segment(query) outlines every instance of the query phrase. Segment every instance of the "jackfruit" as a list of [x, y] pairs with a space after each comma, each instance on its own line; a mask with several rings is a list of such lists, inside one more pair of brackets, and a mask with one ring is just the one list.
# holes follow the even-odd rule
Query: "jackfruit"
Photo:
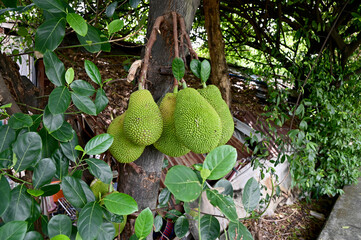
[[114, 191], [114, 190], [113, 186], [108, 184], [104, 183], [97, 179], [94, 179], [90, 185], [90, 189], [91, 189], [95, 197], [96, 201], [97, 201], [108, 193]]
[[114, 137], [113, 142], [109, 149], [110, 152], [117, 161], [121, 163], [129, 163], [134, 161], [140, 157], [144, 150], [145, 146], [135, 144], [130, 141], [126, 137], [124, 133], [123, 128], [124, 119], [127, 114], [127, 111], [121, 115], [115, 118], [109, 126], [107, 132]]
[[221, 120], [222, 128], [222, 132], [221, 138], [218, 146], [226, 144], [232, 136], [234, 131], [234, 123], [233, 118], [228, 106], [224, 100], [223, 99], [220, 91], [217, 86], [213, 85], [208, 85], [207, 87], [202, 89], [198, 89], [198, 91], [211, 105], [214, 108], [218, 114]]
[[221, 121], [217, 113], [211, 105], [193, 88], [186, 88], [178, 92], [176, 99], [176, 108], [174, 114], [176, 133], [177, 136], [185, 146], [195, 153], [207, 153], [218, 146], [222, 131]]
[[163, 120], [163, 131], [161, 136], [158, 141], [153, 144], [159, 151], [169, 156], [174, 157], [178, 157], [186, 154], [191, 151], [187, 148], [180, 142], [175, 133], [174, 117], [174, 113], [176, 105], [176, 93], [167, 93], [161, 102], [159, 108], [161, 112]]
[[148, 145], [152, 144], [157, 141], [160, 137], [162, 133], [163, 126], [163, 122], [162, 117], [160, 111], [151, 94], [148, 90], [139, 90], [132, 93], [130, 97], [129, 102], [127, 113], [124, 119], [124, 132], [127, 138], [134, 143], [138, 145]]

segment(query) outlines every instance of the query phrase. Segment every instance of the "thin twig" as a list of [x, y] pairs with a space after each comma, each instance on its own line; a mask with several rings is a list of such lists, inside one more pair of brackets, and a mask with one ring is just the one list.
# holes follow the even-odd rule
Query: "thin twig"
[[182, 36], [183, 37], [186, 39], [187, 45], [191, 55], [192, 60], [193, 59], [193, 55], [195, 59], [198, 59], [198, 55], [197, 54], [192, 47], [191, 41], [189, 36], [186, 30], [185, 22], [183, 17], [179, 15], [179, 17], [178, 15], [181, 30]]

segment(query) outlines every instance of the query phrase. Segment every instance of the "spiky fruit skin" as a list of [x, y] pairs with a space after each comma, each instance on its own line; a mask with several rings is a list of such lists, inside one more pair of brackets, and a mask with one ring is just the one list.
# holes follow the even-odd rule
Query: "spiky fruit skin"
[[127, 139], [124, 133], [123, 128], [124, 119], [127, 113], [127, 111], [121, 115], [115, 118], [109, 126], [107, 132], [114, 137], [113, 142], [109, 150], [112, 155], [118, 162], [123, 163], [129, 163], [134, 161], [140, 157], [144, 150], [145, 146], [138, 145], [134, 143]]
[[134, 143], [140, 145], [148, 145], [152, 144], [157, 141], [160, 137], [162, 133], [163, 126], [163, 122], [162, 117], [160, 111], [151, 94], [148, 90], [139, 90], [132, 93], [130, 97], [129, 102], [127, 113], [124, 119], [124, 132], [127, 138]]
[[211, 105], [193, 88], [187, 88], [178, 92], [176, 100], [176, 108], [174, 114], [176, 133], [177, 136], [185, 146], [195, 153], [208, 153], [218, 145], [222, 132], [221, 121], [217, 113]]
[[198, 91], [211, 105], [216, 111], [218, 114], [221, 120], [222, 128], [222, 133], [219, 145], [223, 145], [227, 143], [232, 136], [234, 131], [234, 123], [233, 118], [228, 106], [224, 100], [223, 99], [220, 91], [217, 86], [213, 85], [208, 85], [207, 87], [202, 89], [198, 89]]
[[[106, 195], [108, 193], [113, 191], [114, 190], [113, 187], [108, 184], [102, 182], [98, 179], [94, 179], [90, 185], [90, 189], [91, 189], [95, 197], [96, 201], [100, 200], [99, 199], [99, 196], [102, 197]], [[110, 186], [110, 190], [109, 188]]]
[[174, 121], [174, 113], [176, 106], [176, 94], [172, 93], [167, 93], [160, 104], [159, 108], [161, 112], [163, 120], [163, 131], [161, 136], [158, 141], [153, 144], [159, 151], [169, 156], [174, 157], [178, 157], [186, 154], [191, 151], [183, 145], [177, 137], [176, 132]]

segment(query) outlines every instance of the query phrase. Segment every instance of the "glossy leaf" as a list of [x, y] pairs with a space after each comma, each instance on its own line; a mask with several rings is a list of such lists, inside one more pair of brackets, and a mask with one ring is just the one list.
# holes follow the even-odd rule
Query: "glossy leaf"
[[51, 93], [49, 97], [48, 107], [51, 113], [54, 114], [61, 114], [65, 112], [69, 106], [70, 105], [71, 97], [70, 93], [67, 87], [63, 86], [59, 87], [56, 87]]
[[13, 142], [15, 141], [16, 137], [16, 132], [8, 125], [2, 125], [4, 126], [0, 126], [0, 152], [1, 152], [10, 147]]
[[44, 22], [37, 30], [35, 37], [35, 49], [40, 52], [44, 53], [48, 50], [50, 51], [54, 51], [60, 44], [62, 42], [65, 35], [65, 27], [66, 23], [64, 18], [54, 18]]
[[65, 176], [61, 184], [64, 195], [66, 198], [74, 207], [81, 208], [87, 203], [87, 199], [79, 179], [75, 178], [71, 176]]
[[48, 158], [43, 158], [45, 159], [41, 159], [35, 167], [34, 170], [32, 180], [33, 178], [33, 184], [34, 188], [39, 188], [46, 184], [47, 183], [49, 183], [54, 176], [56, 172], [56, 167], [52, 159]]
[[235, 164], [237, 159], [237, 152], [235, 148], [229, 145], [222, 145], [212, 150], [207, 156], [203, 164], [203, 165], [202, 173], [203, 169], [207, 169], [211, 172], [207, 179], [214, 180], [215, 180], [219, 179], [223, 177], [231, 171]]
[[94, 103], [89, 97], [80, 95], [75, 92], [74, 91], [71, 95], [72, 100], [75, 105], [77, 108], [85, 113], [96, 116], [96, 107]]
[[168, 202], [169, 202], [171, 196], [171, 192], [167, 189], [169, 188], [163, 188], [158, 197], [158, 202], [161, 207], [164, 206], [168, 206]]
[[209, 60], [203, 60], [201, 64], [201, 69], [200, 74], [201, 82], [204, 83], [207, 81], [210, 75], [211, 71], [211, 66], [209, 62], [207, 61]]
[[79, 151], [77, 150], [75, 150], [75, 148], [78, 144], [78, 137], [74, 130], [73, 131], [73, 137], [70, 141], [66, 142], [62, 142], [60, 143], [60, 147], [64, 155], [65, 156], [70, 160], [74, 162], [75, 162], [79, 155]]
[[51, 133], [57, 130], [63, 125], [64, 119], [64, 114], [52, 114], [50, 111], [48, 106], [46, 106], [45, 110], [44, 108], [43, 121], [44, 127], [46, 128], [49, 133]]
[[69, 68], [69, 70], [68, 68], [65, 74], [65, 79], [67, 83], [67, 84], [71, 84], [73, 82], [74, 78], [74, 70], [73, 68]]
[[43, 237], [39, 232], [35, 231], [30, 231], [26, 233], [24, 240], [43, 240]]
[[13, 153], [11, 149], [12, 148], [7, 148], [7, 149], [1, 152], [0, 153], [0, 169], [4, 168], [8, 168], [12, 165], [13, 161]]
[[182, 217], [182, 213], [177, 210], [173, 209], [168, 211], [167, 212], [165, 216], [166, 219], [169, 219], [173, 221], [177, 221], [175, 220], [178, 219], [181, 215]]
[[174, 58], [172, 62], [172, 71], [175, 78], [179, 81], [184, 77], [185, 71], [185, 67], [184, 63], [182, 59], [178, 57], [179, 58]]
[[[95, 200], [95, 198], [94, 194], [88, 185], [82, 180], [81, 181], [81, 176], [79, 179], [80, 181], [79, 181], [81, 185], [87, 200], [87, 203], [92, 202], [96, 201]], [[81, 170], [80, 173], [82, 173]], [[73, 176], [75, 176], [74, 173]]]
[[99, 229], [99, 234], [98, 232], [97, 240], [106, 240], [113, 239], [115, 234], [116, 234], [116, 231], [114, 226], [113, 223], [109, 222], [103, 222]]
[[175, 233], [178, 238], [181, 238], [185, 236], [189, 229], [189, 223], [188, 219], [184, 216], [182, 216], [178, 218], [175, 223], [174, 228]]
[[13, 151], [16, 155], [17, 159], [17, 161], [13, 169], [17, 172], [24, 170], [29, 167], [32, 163], [36, 162], [39, 158], [41, 156], [42, 144], [41, 138], [38, 133], [32, 132], [28, 132], [19, 136], [15, 143], [13, 145]]
[[95, 239], [95, 238], [98, 234], [101, 226], [103, 222], [103, 218], [102, 217], [103, 213], [101, 208], [97, 202], [90, 202], [84, 206], [79, 215], [78, 222], [78, 228], [80, 235], [83, 239]]
[[87, 165], [88, 163], [90, 173], [94, 176], [102, 181], [103, 183], [110, 184], [113, 178], [113, 174], [109, 165], [103, 161], [98, 159], [92, 158], [88, 158], [90, 159], [86, 159]]
[[159, 232], [161, 229], [163, 225], [163, 218], [159, 215], [157, 215], [154, 220], [154, 230], [155, 232]]
[[29, 130], [35, 132], [37, 131], [39, 127], [41, 122], [42, 122], [42, 114], [34, 114], [30, 116], [32, 118], [33, 122], [32, 126], [28, 129], [31, 129]]
[[138, 206], [135, 200], [130, 196], [126, 194], [122, 193], [115, 192], [108, 195], [104, 198], [104, 203], [107, 209], [111, 212], [120, 215], [128, 215], [137, 211], [138, 211]]
[[1, 177], [0, 175], [0, 204], [0, 216], [4, 213], [8, 206], [9, 206], [11, 198], [11, 191], [9, 183], [7, 179], [3, 174]]
[[112, 34], [119, 31], [123, 28], [124, 24], [123, 20], [117, 19], [115, 20], [113, 20], [108, 26], [109, 35], [110, 34]]
[[2, 216], [3, 221], [6, 222], [15, 221], [19, 220], [20, 221], [24, 221], [30, 217], [31, 216], [32, 202], [33, 198], [27, 193], [26, 188], [22, 185], [18, 185], [18, 186], [11, 190], [11, 201], [10, 199], [11, 204], [8, 206], [6, 210]]
[[95, 90], [93, 86], [89, 83], [83, 80], [76, 80], [72, 82], [70, 86], [73, 91], [79, 95], [84, 96], [90, 96], [94, 94], [95, 92]]
[[31, 117], [29, 115], [21, 113], [16, 113], [12, 115], [8, 123], [10, 127], [16, 130], [16, 129], [20, 129], [26, 127], [31, 127], [33, 123], [33, 121]]
[[228, 219], [232, 221], [236, 221], [238, 220], [238, 216], [236, 210], [235, 204], [233, 200], [234, 199], [229, 196], [225, 196], [220, 194], [215, 190], [207, 189], [206, 191], [207, 197], [211, 204], [214, 206], [218, 207], [221, 211]]
[[[33, 197], [32, 199], [32, 205], [30, 211], [30, 216], [27, 220], [27, 222], [32, 223], [34, 223], [41, 215], [41, 210], [40, 205]], [[30, 189], [27, 189], [27, 193], [29, 190]], [[41, 192], [43, 191], [39, 190], [37, 191], [41, 191]], [[34, 190], [33, 188], [32, 190]]]
[[260, 188], [258, 183], [257, 180], [252, 177], [247, 182], [244, 188], [242, 196], [242, 202], [245, 210], [249, 213], [251, 212], [258, 206], [260, 198]]
[[100, 154], [106, 151], [112, 145], [114, 138], [114, 137], [109, 134], [105, 133], [101, 134], [100, 134], [94, 137], [88, 141], [84, 149], [85, 153], [89, 155], [93, 155]]
[[24, 239], [27, 229], [27, 222], [23, 221], [12, 221], [7, 223], [0, 228], [0, 239], [5, 240], [15, 240]]
[[53, 216], [50, 220], [48, 224], [48, 233], [50, 238], [61, 234], [70, 237], [72, 229], [72, 222], [70, 218], [66, 215], [62, 214], [58, 214], [58, 215]]
[[67, 142], [71, 140], [72, 140], [73, 136], [73, 130], [71, 126], [68, 122], [64, 121], [62, 126], [57, 130], [51, 133], [51, 136], [58, 140], [62, 142]]
[[105, 12], [107, 17], [110, 18], [113, 16], [117, 7], [118, 3], [119, 2], [115, 1], [108, 6], [107, 7]]
[[202, 187], [200, 183], [196, 174], [189, 168], [181, 165], [178, 165], [171, 168], [168, 172], [165, 179], [165, 184], [175, 197], [180, 200], [185, 202], [189, 202], [194, 200], [198, 198], [202, 190]]
[[108, 105], [109, 101], [106, 95], [104, 90], [100, 88], [97, 91], [95, 100], [96, 112], [98, 114], [104, 110], [107, 105]]
[[101, 50], [101, 44], [97, 44], [102, 41], [101, 40], [100, 36], [97, 30], [92, 26], [88, 24], [88, 29], [87, 34], [83, 37], [84, 36], [77, 35], [79, 41], [83, 46], [86, 50], [92, 53], [95, 53]]
[[51, 157], [52, 154], [57, 150], [59, 146], [59, 142], [53, 137], [51, 136], [45, 128], [43, 128], [39, 131], [39, 135], [41, 136], [43, 148], [42, 146], [42, 152], [41, 156], [42, 158], [46, 158]]
[[38, 197], [43, 195], [44, 191], [37, 189], [27, 189], [27, 194], [28, 192], [31, 196]]
[[51, 196], [59, 192], [60, 190], [60, 185], [58, 184], [49, 184], [47, 185], [46, 185], [42, 187], [41, 188], [42, 192], [43, 190], [44, 192], [42, 196]]
[[231, 197], [233, 197], [233, 187], [231, 183], [227, 180], [225, 179], [221, 179], [214, 185], [214, 189], [218, 190], [219, 193], [223, 195], [227, 195]]
[[62, 12], [66, 12], [66, 6], [63, 1], [59, 0], [33, 0], [34, 4], [43, 10], [45, 10], [49, 12], [56, 13]]
[[200, 222], [200, 226], [201, 238], [204, 239], [210, 240], [214, 240], [218, 238], [220, 233], [220, 225], [218, 220], [214, 217], [210, 215], [205, 215], [201, 218]]
[[148, 206], [148, 208], [144, 209], [138, 216], [135, 222], [135, 233], [139, 239], [144, 239], [151, 233], [153, 225], [153, 215], [151, 211]]
[[45, 67], [45, 71], [48, 78], [56, 87], [63, 86], [65, 85], [65, 68], [63, 62], [61, 62], [54, 52], [50, 51], [46, 51], [44, 54], [44, 58], [43, 59]]
[[68, 13], [66, 17], [66, 19], [69, 24], [77, 34], [84, 37], [87, 33], [88, 30], [88, 26], [85, 20], [79, 15], [75, 13]]
[[66, 176], [68, 175], [69, 161], [63, 154], [60, 149], [57, 149], [53, 154], [51, 157], [51, 159], [53, 162], [56, 169], [55, 173], [55, 177], [61, 180]]
[[140, 2], [140, 0], [129, 0], [129, 3], [132, 8], [137, 8]]
[[190, 64], [190, 68], [192, 72], [197, 78], [201, 78], [201, 62], [197, 59], [193, 59]]
[[252, 235], [249, 231], [241, 222], [237, 221], [238, 222], [230, 222], [228, 229], [229, 239], [240, 240], [253, 240], [253, 236]]
[[85, 69], [87, 74], [91, 79], [92, 81], [100, 86], [102, 86], [101, 76], [98, 68], [94, 63], [88, 60], [85, 60], [84, 65], [85, 63]]

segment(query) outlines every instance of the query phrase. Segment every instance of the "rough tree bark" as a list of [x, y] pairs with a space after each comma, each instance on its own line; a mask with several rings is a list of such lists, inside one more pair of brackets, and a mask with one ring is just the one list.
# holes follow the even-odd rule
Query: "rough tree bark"
[[[136, 166], [128, 164], [121, 164], [119, 170], [120, 178], [119, 176], [118, 191], [131, 195], [137, 202], [140, 210], [149, 207], [152, 209], [156, 208], [159, 187], [164, 155], [155, 149], [153, 146], [148, 146], [145, 150], [141, 157], [135, 161]], [[157, 39], [152, 48], [150, 63], [148, 70], [146, 86], [151, 91], [156, 102], [160, 100], [166, 93], [170, 91], [173, 85], [173, 79], [170, 66], [174, 57], [174, 44], [172, 30], [172, 17], [165, 20], [160, 28], [160, 34], [158, 34]], [[174, 11], [183, 16], [185, 20], [187, 30], [189, 33], [194, 17], [195, 13], [200, 3], [200, 0], [192, 0], [176, 1], [170, 0], [166, 1], [160, 0], [151, 0], [148, 21], [147, 35], [148, 39], [156, 18], [170, 12]], [[128, 222], [121, 236], [121, 239], [129, 239], [131, 235], [134, 224], [134, 219]], [[151, 235], [146, 239], [153, 239]]]
[[208, 39], [208, 43], [210, 55], [211, 63], [211, 80], [212, 84], [217, 85], [222, 93], [222, 97], [230, 107], [231, 101], [231, 85], [230, 80], [228, 74], [228, 68], [225, 57], [225, 53], [224, 51], [225, 47], [222, 34], [220, 27], [220, 23], [219, 0], [204, 0], [203, 8], [204, 6], [205, 23]]

